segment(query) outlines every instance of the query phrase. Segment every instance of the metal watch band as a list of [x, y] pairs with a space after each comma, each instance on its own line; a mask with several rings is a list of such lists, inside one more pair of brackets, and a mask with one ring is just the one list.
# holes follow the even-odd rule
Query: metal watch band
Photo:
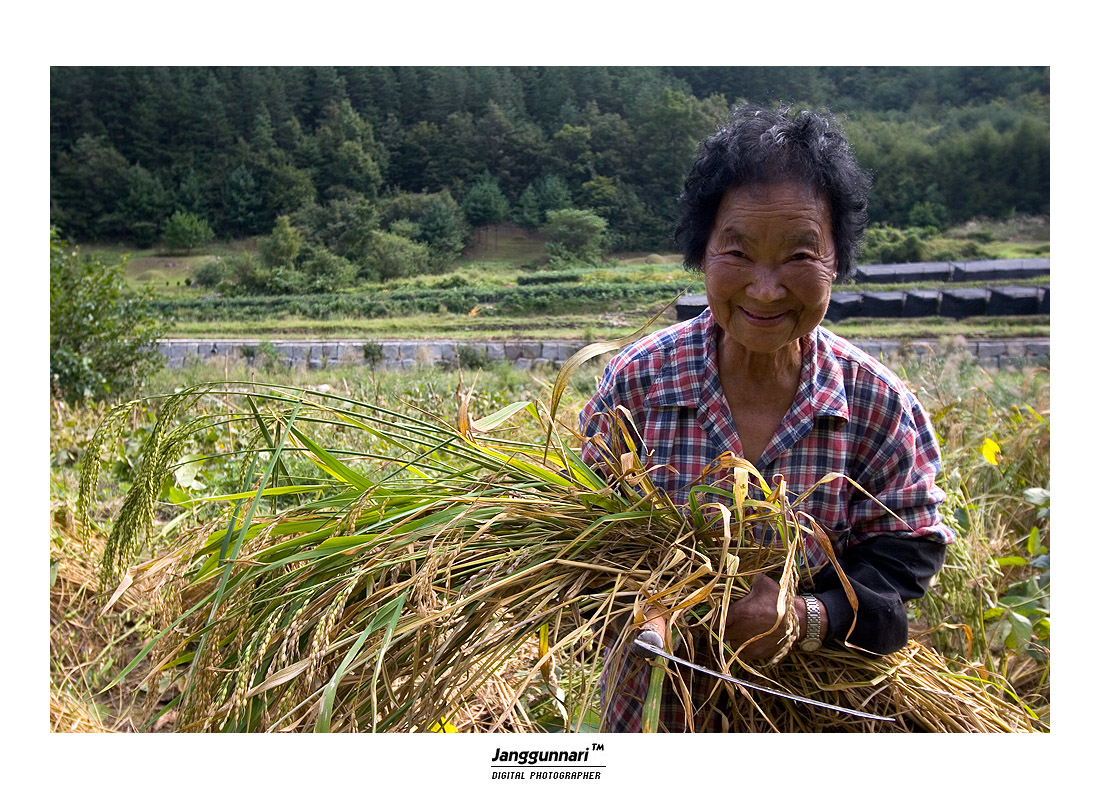
[[821, 634], [820, 625], [821, 619], [819, 602], [815, 596], [810, 594], [801, 595], [806, 603], [807, 631], [801, 645], [801, 649], [810, 651], [818, 649], [821, 643]]

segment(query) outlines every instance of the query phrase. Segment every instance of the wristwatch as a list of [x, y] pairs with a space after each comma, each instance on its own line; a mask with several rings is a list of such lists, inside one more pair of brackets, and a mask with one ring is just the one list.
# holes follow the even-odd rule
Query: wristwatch
[[801, 650], [805, 652], [812, 652], [817, 650], [821, 647], [822, 639], [820, 608], [819, 602], [815, 596], [810, 594], [801, 595], [806, 604], [807, 630], [799, 645]]

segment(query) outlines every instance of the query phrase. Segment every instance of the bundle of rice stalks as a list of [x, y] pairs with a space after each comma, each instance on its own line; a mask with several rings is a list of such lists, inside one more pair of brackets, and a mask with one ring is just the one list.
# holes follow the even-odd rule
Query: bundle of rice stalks
[[[599, 704], [599, 676], [606, 643], [612, 659], [623, 656], [647, 604], [657, 602], [672, 612], [673, 628], [710, 644], [709, 657], [725, 671], [743, 670], [797, 695], [840, 693], [851, 708], [872, 703], [920, 722], [945, 716], [936, 704], [984, 705], [981, 714], [955, 709], [947, 717], [1009, 718], [1006, 729], [1027, 728], [1005, 706], [1001, 690], [952, 693], [972, 684], [945, 682], [941, 668], [915, 650], [873, 663], [847, 652], [841, 662], [803, 663], [796, 654], [762, 669], [743, 664], [717, 637], [697, 634], [722, 629], [727, 604], [745, 594], [754, 576], [767, 572], [780, 579], [787, 631], [794, 632], [793, 605], [804, 536], [815, 536], [814, 525], [782, 485], [770, 486], [746, 462], [728, 456], [721, 466], [734, 477], [727, 485], [708, 487], [707, 501], [678, 508], [652, 486], [634, 453], [607, 454], [598, 469], [581, 461], [552, 415], [532, 402], [517, 403], [474, 423], [462, 407], [455, 427], [416, 410], [400, 411], [316, 391], [217, 385], [217, 392], [236, 398], [224, 415], [172, 424], [167, 413], [147, 443], [139, 474], [111, 533], [104, 562], [105, 580], [155, 588], [164, 614], [159, 633], [123, 675], [152, 655], [146, 682], [150, 689], [163, 671], [184, 673], [183, 690], [170, 704], [179, 731], [420, 731], [453, 729], [460, 718], [477, 730], [582, 730], [593, 726]], [[197, 426], [232, 423], [251, 457], [240, 492], [204, 500], [227, 508], [219, 519], [190, 530], [177, 530], [177, 549], [132, 568], [127, 564], [151, 532], [159, 490]], [[744, 723], [760, 729], [797, 730], [836, 725], [836, 717], [772, 695], [753, 694]], [[541, 445], [505, 439], [496, 432], [519, 415], [530, 415], [546, 433]], [[81, 511], [94, 487], [97, 454], [112, 429], [109, 418], [86, 452]], [[169, 401], [175, 410], [211, 387], [198, 387]], [[513, 671], [524, 651], [534, 661], [527, 670]], [[326, 433], [339, 435], [339, 445], [324, 447]]]
[[879, 658], [870, 658], [846, 649], [826, 648], [810, 656], [797, 650], [765, 673], [769, 685], [825, 704], [857, 710], [868, 715], [859, 717], [808, 704], [788, 701], [722, 684], [726, 696], [723, 707], [726, 729], [741, 732], [1031, 732], [1042, 731], [1045, 727], [1025, 705], [1019, 702], [1002, 678], [988, 673], [979, 665], [949, 664], [938, 653], [912, 639], [901, 651]]

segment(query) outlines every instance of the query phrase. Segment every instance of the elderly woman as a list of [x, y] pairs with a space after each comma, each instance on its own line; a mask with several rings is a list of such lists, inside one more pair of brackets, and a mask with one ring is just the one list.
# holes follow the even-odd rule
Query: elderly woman
[[[613, 437], [608, 415], [622, 406], [634, 424], [653, 482], [680, 503], [708, 466], [727, 451], [751, 461], [765, 478], [784, 475], [793, 498], [831, 471], [848, 475], [879, 502], [840, 479], [816, 488], [801, 507], [827, 531], [843, 571], [859, 599], [856, 613], [836, 572], [815, 542], [806, 541], [807, 566], [816, 571], [796, 601], [800, 647], [809, 652], [828, 642], [844, 642], [880, 655], [901, 648], [909, 638], [905, 602], [924, 595], [954, 536], [937, 510], [945, 495], [933, 482], [941, 464], [936, 439], [924, 409], [898, 378], [874, 358], [821, 327], [833, 284], [851, 272], [867, 221], [868, 175], [858, 167], [842, 134], [827, 115], [743, 107], [734, 111], [727, 126], [705, 141], [685, 183], [676, 235], [687, 268], [702, 271], [709, 308], [695, 319], [652, 334], [624, 350], [608, 366], [596, 393], [581, 413], [581, 430], [588, 436]], [[730, 605], [725, 639], [734, 648], [776, 627], [778, 583], [762, 575], [746, 596]], [[636, 668], [607, 687], [605, 725], [608, 730], [638, 730], [648, 671]], [[670, 703], [661, 719], [669, 730], [697, 730], [719, 725], [704, 709], [692, 721]], [[740, 653], [744, 659], [767, 659], [780, 650], [783, 625], [774, 634], [753, 641]], [[595, 446], [587, 444], [586, 458], [596, 459]]]

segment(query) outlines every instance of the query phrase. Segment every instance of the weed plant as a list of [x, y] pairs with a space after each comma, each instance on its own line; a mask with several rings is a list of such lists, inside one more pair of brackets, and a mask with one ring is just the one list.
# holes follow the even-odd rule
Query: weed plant
[[940, 484], [948, 493], [943, 512], [958, 534], [958, 544], [948, 549], [948, 560], [931, 592], [914, 607], [918, 621], [929, 628], [931, 639], [940, 652], [981, 663], [986, 670], [1005, 676], [1033, 707], [1049, 706], [1050, 620], [1049, 616], [1050, 524], [1050, 371], [1040, 367], [992, 371], [981, 370], [963, 350], [940, 347], [946, 352], [934, 359], [911, 357], [897, 368], [931, 413], [943, 453], [944, 471]]

